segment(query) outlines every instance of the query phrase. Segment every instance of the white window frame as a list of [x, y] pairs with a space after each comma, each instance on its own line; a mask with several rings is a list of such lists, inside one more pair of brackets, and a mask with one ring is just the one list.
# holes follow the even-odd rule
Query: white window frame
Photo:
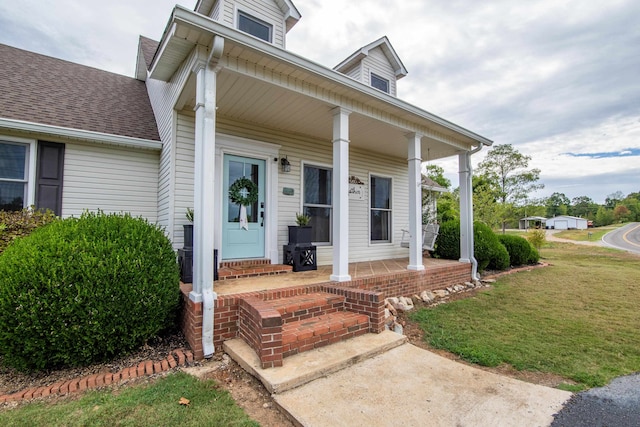
[[[236, 9], [235, 18], [236, 19], [235, 28], [243, 33], [262, 41], [264, 41], [273, 44], [274, 35], [274, 31], [275, 25], [261, 17], [258, 17], [253, 14], [241, 9]], [[255, 35], [240, 29], [240, 17], [241, 15], [248, 19], [253, 21], [259, 24], [263, 25], [269, 29], [269, 40], [265, 40]]]
[[[316, 246], [324, 246], [329, 247], [333, 245], [333, 212], [334, 208], [333, 201], [333, 194], [332, 197], [332, 204], [330, 205], [305, 204], [305, 193], [304, 170], [306, 166], [330, 170], [332, 173], [332, 178], [334, 173], [332, 165], [313, 162], [301, 161], [301, 169], [300, 178], [301, 184], [300, 199], [301, 213], [305, 213], [305, 206], [313, 207], [330, 208], [331, 210], [330, 220], [329, 241], [327, 242], [311, 242]], [[332, 192], [333, 190], [333, 182], [332, 184]]]
[[[393, 245], [393, 205], [394, 207], [393, 199], [395, 191], [394, 190], [394, 180], [392, 176], [375, 173], [369, 173], [369, 180], [368, 184], [369, 190], [369, 203], [367, 215], [368, 215], [368, 235], [369, 245]], [[389, 212], [389, 240], [372, 240], [371, 237], [372, 226], [371, 219], [371, 214], [372, 210], [385, 211]], [[390, 205], [388, 209], [376, 208], [372, 208], [373, 191], [372, 182], [372, 178], [377, 178], [388, 179], [390, 183], [389, 187], [390, 191], [389, 200]]]
[[[390, 80], [383, 77], [373, 72], [370, 72], [370, 86], [385, 93], [389, 94], [390, 92]], [[381, 89], [373, 85], [373, 82], [374, 78], [386, 83], [386, 90]]]
[[[26, 182], [26, 197], [23, 203], [23, 208], [31, 206], [35, 204], [36, 171], [37, 140], [0, 135], [0, 143], [5, 143], [26, 146]], [[4, 179], [0, 177], [0, 181], [7, 182], [20, 182], [25, 183], [25, 180]]]

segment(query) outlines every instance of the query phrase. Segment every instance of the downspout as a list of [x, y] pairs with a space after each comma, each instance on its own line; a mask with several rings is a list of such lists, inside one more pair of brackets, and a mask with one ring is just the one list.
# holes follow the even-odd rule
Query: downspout
[[[468, 161], [469, 176], [470, 200], [468, 204], [469, 213], [469, 217], [471, 222], [472, 230], [474, 221], [473, 217], [472, 186], [472, 181], [473, 169], [471, 161], [471, 156], [478, 152], [482, 149], [483, 145], [484, 144], [480, 143], [477, 148], [472, 150], [467, 153]], [[480, 280], [477, 270], [478, 270], [478, 265], [477, 261], [475, 257], [474, 244], [474, 233], [472, 232], [469, 237], [470, 241], [470, 249], [472, 254], [470, 258], [472, 265], [472, 280]]]

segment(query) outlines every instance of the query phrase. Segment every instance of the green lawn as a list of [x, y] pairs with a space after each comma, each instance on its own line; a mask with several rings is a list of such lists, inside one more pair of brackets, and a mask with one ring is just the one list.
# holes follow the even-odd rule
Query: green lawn
[[604, 235], [616, 228], [626, 225], [626, 223], [602, 227], [598, 227], [585, 230], [566, 230], [560, 232], [554, 235], [559, 238], [574, 240], [579, 241], [597, 241], [601, 240]]
[[[77, 400], [66, 400], [56, 403], [32, 403], [13, 409], [0, 412], [0, 425], [11, 426], [190, 426], [259, 426], [256, 422], [249, 419], [242, 409], [238, 407], [227, 392], [217, 387], [216, 383], [211, 380], [201, 381], [185, 373], [175, 373], [157, 380], [150, 384], [122, 388], [117, 393], [110, 390], [86, 392]], [[178, 404], [182, 396], [190, 401], [188, 406]]]
[[551, 266], [505, 276], [499, 279], [492, 290], [480, 293], [476, 297], [417, 311], [410, 317], [420, 323], [425, 333], [425, 338], [432, 346], [454, 352], [470, 362], [488, 366], [509, 364], [517, 369], [555, 373], [579, 383], [577, 389], [604, 385], [614, 377], [640, 371], [640, 270], [640, 257], [606, 248], [553, 243], [542, 248], [541, 254]]

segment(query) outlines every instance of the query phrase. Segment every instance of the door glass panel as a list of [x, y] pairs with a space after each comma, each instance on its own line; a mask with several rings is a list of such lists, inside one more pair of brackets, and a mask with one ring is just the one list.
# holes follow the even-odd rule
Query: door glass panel
[[[259, 166], [255, 164], [235, 161], [229, 161], [229, 178], [228, 182], [230, 188], [237, 179], [246, 177], [259, 187]], [[240, 212], [240, 205], [232, 202], [228, 192], [229, 188], [227, 188], [227, 202], [228, 222], [239, 222]], [[259, 212], [258, 205], [258, 200], [252, 204], [246, 207], [247, 219], [249, 223], [258, 223], [258, 215], [253, 213]]]

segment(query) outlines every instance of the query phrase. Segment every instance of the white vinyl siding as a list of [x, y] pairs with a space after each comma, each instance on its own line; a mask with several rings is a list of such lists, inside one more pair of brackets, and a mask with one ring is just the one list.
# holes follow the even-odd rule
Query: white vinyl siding
[[175, 168], [175, 189], [173, 214], [175, 218], [174, 224], [174, 247], [178, 248], [183, 246], [183, 229], [182, 225], [189, 223], [185, 216], [187, 208], [194, 208], [194, 186], [195, 142], [195, 113], [191, 111], [182, 111], [177, 113], [177, 122]]
[[371, 85], [370, 77], [372, 72], [380, 77], [389, 81], [389, 94], [397, 97], [396, 88], [396, 78], [395, 73], [386, 56], [380, 47], [378, 47], [369, 51], [369, 55], [362, 60], [363, 77], [367, 79], [364, 83]]
[[285, 24], [284, 15], [282, 11], [275, 1], [271, 0], [258, 1], [240, 0], [234, 1], [223, 1], [223, 7], [222, 14], [219, 19], [221, 23], [237, 29], [237, 17], [238, 11], [242, 11], [267, 23], [273, 25], [272, 34], [272, 42], [276, 47], [285, 48]]
[[127, 212], [134, 216], [141, 216], [154, 223], [157, 221], [157, 207], [159, 151], [129, 149], [104, 145], [72, 143], [65, 143], [64, 182], [62, 212], [62, 217], [80, 216], [84, 210], [94, 211], [99, 209], [108, 212]]
[[358, 63], [358, 64], [345, 72], [344, 74], [358, 81], [362, 81], [361, 68], [361, 63]]
[[[146, 79], [147, 90], [154, 112], [160, 137], [163, 145], [160, 160], [158, 178], [157, 211], [158, 223], [165, 228], [168, 236], [174, 243], [175, 248], [181, 247], [182, 239], [182, 232], [175, 234], [174, 212], [175, 160], [175, 153], [176, 113], [173, 108], [179, 95], [184, 82], [190, 76], [193, 57], [192, 54], [180, 67], [168, 83], [152, 79]], [[181, 239], [178, 246], [175, 239], [178, 235]]]
[[[353, 148], [350, 151], [350, 168], [349, 175], [354, 175], [367, 183], [363, 200], [349, 200], [349, 258], [349, 262], [408, 257], [408, 250], [400, 246], [402, 228], [407, 228], [408, 220], [408, 170], [406, 158], [392, 158]], [[301, 168], [304, 162], [308, 164], [332, 165], [332, 146], [331, 142], [295, 136], [246, 124], [240, 126], [220, 118], [217, 127], [218, 132], [281, 145], [280, 157], [287, 156], [292, 170], [288, 173], [279, 172], [277, 193], [279, 214], [278, 219], [278, 238], [279, 258], [282, 259], [282, 246], [288, 243], [288, 225], [295, 225], [295, 214], [302, 211], [303, 203]], [[392, 204], [394, 208], [392, 218], [393, 242], [386, 244], [370, 244], [369, 215], [369, 189], [368, 178], [370, 174], [392, 178]], [[318, 246], [318, 264], [327, 265], [332, 263], [332, 246]], [[283, 195], [283, 188], [291, 188], [294, 192], [293, 196]]]

